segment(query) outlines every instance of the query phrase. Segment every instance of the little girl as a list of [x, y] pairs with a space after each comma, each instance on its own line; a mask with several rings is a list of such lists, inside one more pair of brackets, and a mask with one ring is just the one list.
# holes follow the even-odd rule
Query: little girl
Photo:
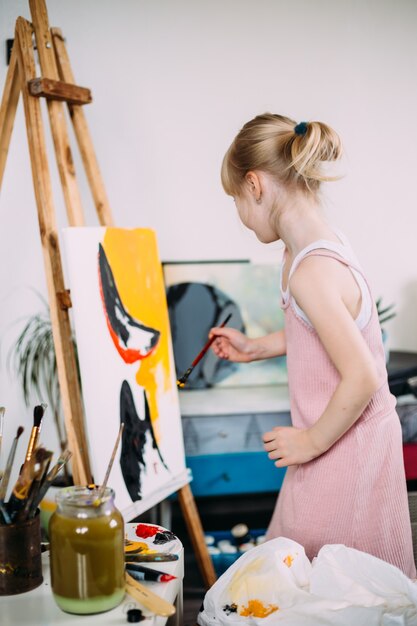
[[241, 220], [264, 243], [282, 240], [285, 245], [281, 279], [282, 307], [285, 313], [285, 330], [253, 340], [232, 328], [213, 328], [209, 334], [216, 337], [212, 347], [219, 357], [233, 361], [247, 362], [286, 354], [293, 427], [277, 427], [263, 435], [264, 448], [277, 467], [288, 467], [267, 534], [268, 540], [281, 535], [290, 538], [304, 546], [308, 557], [312, 559], [324, 544], [343, 544], [367, 552], [395, 565], [411, 578], [416, 578], [402, 449], [402, 434], [394, 397], [389, 391], [381, 331], [375, 304], [368, 284], [354, 253], [345, 237], [329, 225], [320, 212], [319, 183], [331, 179], [322, 172], [324, 163], [338, 159], [342, 153], [339, 137], [329, 126], [316, 121], [298, 123], [282, 115], [263, 114], [245, 124], [226, 153], [222, 167], [222, 183], [226, 193], [233, 197]]

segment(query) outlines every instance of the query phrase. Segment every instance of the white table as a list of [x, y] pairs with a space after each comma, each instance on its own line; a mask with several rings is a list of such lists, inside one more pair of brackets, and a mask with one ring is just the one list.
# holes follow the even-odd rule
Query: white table
[[[42, 554], [42, 561], [44, 582], [37, 588], [28, 592], [11, 596], [0, 596], [0, 626], [18, 626], [22, 625], [51, 626], [61, 625], [70, 626], [115, 626], [127, 623], [127, 610], [131, 608], [140, 608], [147, 617], [151, 613], [127, 594], [121, 604], [111, 611], [92, 615], [74, 615], [63, 612], [56, 604], [53, 598], [50, 583], [49, 552]], [[182, 587], [184, 572], [184, 559], [182, 550], [177, 561], [157, 563], [146, 563], [146, 566], [162, 570], [177, 577], [177, 579], [166, 583], [148, 582], [142, 582], [142, 584], [169, 602], [176, 605], [176, 614], [167, 620], [167, 618], [154, 616], [139, 623], [145, 626], [182, 626], [183, 622]]]

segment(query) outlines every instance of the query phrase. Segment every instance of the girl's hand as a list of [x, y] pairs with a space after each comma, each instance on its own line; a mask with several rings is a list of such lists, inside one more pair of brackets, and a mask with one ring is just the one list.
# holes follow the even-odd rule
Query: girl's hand
[[319, 456], [320, 452], [315, 447], [308, 430], [303, 430], [292, 427], [275, 427], [272, 431], [268, 432], [263, 435], [264, 449], [269, 453], [268, 456], [271, 460], [275, 460], [276, 467], [285, 467], [291, 465], [296, 465], [305, 463]]
[[253, 352], [253, 348], [254, 340], [250, 339], [245, 335], [236, 329], [232, 328], [225, 328], [215, 327], [210, 330], [209, 334], [209, 338], [216, 337], [211, 347], [216, 356], [226, 360], [237, 362], [249, 362], [254, 359]]

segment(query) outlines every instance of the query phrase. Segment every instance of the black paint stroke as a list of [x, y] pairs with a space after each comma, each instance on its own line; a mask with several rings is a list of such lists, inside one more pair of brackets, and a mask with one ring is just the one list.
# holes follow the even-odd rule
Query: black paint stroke
[[128, 313], [122, 303], [114, 278], [113, 274], [105, 253], [103, 246], [99, 243], [99, 267], [103, 299], [106, 312], [109, 322], [114, 332], [124, 345], [128, 347], [130, 332], [129, 327], [136, 328], [149, 333], [149, 342], [145, 349], [149, 352], [157, 343], [160, 335], [159, 331], [141, 324]]
[[136, 501], [141, 499], [142, 483], [142, 472], [147, 469], [145, 454], [146, 434], [150, 433], [153, 448], [157, 450], [160, 459], [165, 468], [169, 471], [163, 459], [158, 446], [150, 417], [150, 413], [146, 393], [144, 393], [145, 409], [145, 415], [144, 420], [140, 418], [137, 412], [131, 388], [128, 382], [125, 379], [122, 384], [120, 395], [120, 419], [124, 426], [122, 438], [120, 461], [120, 466], [125, 484], [132, 501]]

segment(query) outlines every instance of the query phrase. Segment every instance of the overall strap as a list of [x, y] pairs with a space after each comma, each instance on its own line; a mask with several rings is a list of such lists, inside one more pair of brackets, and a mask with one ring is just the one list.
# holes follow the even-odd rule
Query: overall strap
[[327, 241], [325, 242], [316, 242], [301, 251], [295, 258], [289, 273], [286, 297], [283, 308], [287, 308], [291, 300], [296, 313], [300, 316], [311, 326], [311, 323], [291, 296], [289, 288], [290, 279], [293, 274], [303, 259], [312, 256], [317, 256], [333, 258], [351, 269], [354, 277], [360, 289], [362, 298], [362, 302], [360, 311], [355, 321], [359, 324], [359, 328], [364, 328], [372, 317], [373, 305], [373, 298], [370, 286], [359, 264], [349, 258], [349, 249], [347, 250], [342, 246]]
[[302, 250], [295, 258], [293, 262], [288, 276], [287, 287], [288, 287], [290, 279], [297, 268], [303, 259], [312, 256], [320, 256], [332, 258], [340, 262], [358, 272], [363, 278], [369, 288], [369, 284], [362, 270], [356, 261], [351, 261], [346, 255], [346, 248], [341, 244], [325, 241], [327, 242], [316, 242], [311, 244]]
[[331, 242], [326, 242], [326, 248], [324, 248], [319, 245], [311, 250], [304, 250], [302, 255], [298, 258], [298, 256], [296, 257], [292, 266], [288, 277], [288, 281], [303, 259], [313, 256], [321, 256], [328, 257], [337, 261], [357, 272], [361, 275], [367, 286], [370, 293], [371, 290], [368, 281], [362, 269], [356, 261], [352, 261], [344, 256], [342, 252], [336, 249], [332, 250], [327, 247]]

